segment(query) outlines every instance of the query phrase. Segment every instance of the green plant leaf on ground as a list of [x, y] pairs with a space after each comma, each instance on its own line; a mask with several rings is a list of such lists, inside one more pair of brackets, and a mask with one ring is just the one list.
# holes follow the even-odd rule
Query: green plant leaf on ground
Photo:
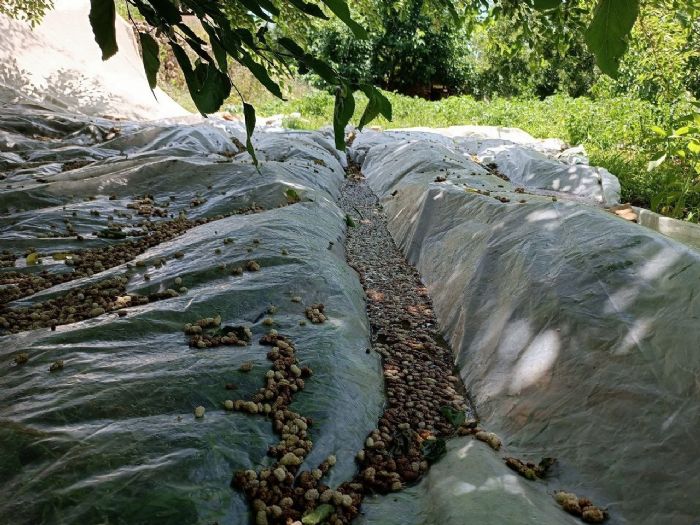
[[355, 221], [354, 221], [350, 215], [346, 214], [345, 221], [347, 226], [350, 227], [355, 227], [356, 225]]
[[427, 440], [422, 443], [421, 450], [426, 460], [430, 463], [435, 463], [445, 455], [447, 451], [446, 447], [446, 443], [444, 439], [439, 438], [435, 439]]
[[39, 260], [39, 254], [36, 252], [31, 252], [26, 258], [26, 264], [29, 265], [34, 265], [38, 264]]
[[302, 524], [307, 525], [320, 525], [333, 513], [334, 509], [333, 505], [327, 504], [321, 504], [313, 510], [308, 513], [302, 517]]
[[292, 188], [288, 188], [284, 193], [286, 197], [287, 201], [287, 202], [291, 204], [300, 202], [301, 198], [296, 190]]
[[466, 415], [464, 411], [456, 409], [449, 405], [441, 406], [441, 412], [444, 417], [456, 428], [463, 424], [466, 420]]

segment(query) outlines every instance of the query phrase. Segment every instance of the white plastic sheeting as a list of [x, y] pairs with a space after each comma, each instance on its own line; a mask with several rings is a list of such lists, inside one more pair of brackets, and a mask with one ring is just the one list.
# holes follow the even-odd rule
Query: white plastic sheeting
[[[367, 355], [368, 333], [362, 290], [343, 254], [344, 216], [334, 203], [345, 173], [325, 138], [314, 133], [255, 134], [259, 157], [265, 159], [259, 173], [231, 141], [241, 130], [224, 122], [180, 128], [123, 124], [23, 108], [4, 108], [0, 128], [14, 137], [12, 155], [45, 160], [11, 165], [0, 188], [0, 245], [22, 256], [29, 244], [43, 253], [63, 252], [120, 242], [92, 237], [90, 233], [104, 228], [109, 214], [126, 210], [133, 196], [152, 194], [157, 202], [170, 202], [169, 212], [187, 211], [189, 218], [210, 217], [255, 204], [269, 211], [227, 217], [197, 227], [140, 255], [138, 261], [168, 260], [164, 267], [149, 267], [150, 281], [137, 271], [127, 285], [128, 292], [147, 293], [172, 287], [177, 276], [189, 290], [185, 295], [132, 308], [124, 319], [110, 313], [79, 323], [0, 336], [0, 387], [4, 393], [0, 406], [0, 474], [0, 522], [20, 524], [57, 523], [243, 523], [250, 518], [242, 495], [228, 487], [234, 470], [264, 465], [267, 447], [276, 441], [268, 419], [223, 411], [223, 399], [247, 396], [258, 389], [270, 364], [256, 340], [270, 329], [262, 320], [272, 316], [275, 328], [296, 342], [298, 359], [315, 371], [291, 407], [314, 419], [314, 448], [307, 458], [310, 469], [334, 452], [339, 460], [328, 478], [334, 485], [351, 478], [355, 470], [354, 456], [381, 413], [382, 385], [377, 355]], [[188, 348], [182, 324], [219, 313], [227, 325], [248, 325], [254, 333], [254, 344], [244, 348], [221, 347], [204, 351]], [[21, 301], [25, 305], [125, 271], [122, 265], [42, 292]], [[324, 302], [329, 319], [325, 324], [300, 326], [306, 304]], [[55, 236], [51, 227], [69, 216], [86, 240]], [[252, 258], [262, 265], [261, 271], [233, 277], [230, 269]], [[30, 354], [25, 366], [11, 366], [13, 356], [21, 350]], [[67, 160], [93, 160], [84, 167], [60, 171]], [[284, 191], [293, 187], [302, 201], [288, 206]], [[51, 374], [47, 367], [58, 358], [65, 361], [64, 370]], [[201, 404], [208, 410], [203, 420], [195, 420], [192, 408]], [[254, 361], [254, 370], [246, 375], [237, 370], [244, 361]], [[195, 193], [207, 201], [192, 209], [188, 203]], [[233, 394], [223, 388], [228, 381], [240, 385]], [[49, 271], [70, 271], [54, 261]], [[266, 313], [271, 304], [279, 308], [273, 316]], [[292, 296], [301, 296], [303, 304], [291, 302]], [[33, 271], [19, 267], [0, 271]]]
[[[184, 209], [190, 218], [209, 217], [255, 204], [268, 210], [251, 215], [232, 216], [201, 225], [148, 250], [136, 259], [147, 263], [150, 280], [135, 272], [127, 285], [128, 292], [144, 293], [171, 288], [177, 276], [189, 290], [184, 295], [130, 308], [125, 319], [110, 313], [78, 323], [0, 336], [0, 387], [5, 394], [0, 404], [0, 475], [0, 521], [17, 524], [56, 523], [178, 524], [245, 523], [251, 518], [242, 496], [228, 486], [233, 471], [267, 464], [266, 447], [276, 441], [268, 419], [223, 411], [223, 399], [247, 396], [258, 388], [269, 365], [264, 347], [189, 349], [182, 328], [184, 323], [219, 313], [227, 325], [250, 325], [255, 341], [268, 330], [263, 318], [272, 316], [275, 328], [295, 341], [299, 360], [315, 371], [291, 407], [313, 418], [313, 449], [306, 462], [310, 469], [332, 452], [339, 460], [328, 476], [332, 486], [352, 478], [356, 468], [353, 458], [381, 414], [384, 399], [378, 356], [364, 352], [370, 343], [362, 290], [343, 253], [344, 217], [335, 204], [344, 175], [339, 154], [325, 135], [302, 132], [256, 132], [254, 139], [262, 166], [258, 174], [246, 153], [236, 153], [241, 126], [217, 120], [185, 126], [149, 125], [84, 118], [25, 107], [5, 107], [0, 117], [7, 177], [0, 186], [0, 243], [21, 259], [29, 245], [43, 253], [66, 252], [118, 242], [89, 235], [105, 226], [109, 214], [125, 210], [132, 197], [149, 193], [158, 202], [168, 201], [173, 215]], [[450, 440], [448, 453], [420, 483], [399, 494], [368, 498], [360, 524], [459, 525], [468, 513], [487, 525], [518, 522], [545, 525], [576, 522], [558, 508], [542, 484], [527, 483], [509, 470], [486, 444], [468, 439]], [[14, 304], [28, 305], [126, 270], [120, 266], [37, 293]], [[323, 324], [300, 326], [305, 304], [324, 302], [330, 320]], [[85, 240], [55, 236], [52, 227], [68, 216]], [[233, 277], [229, 269], [253, 258], [262, 265], [261, 271]], [[30, 361], [19, 367], [10, 364], [19, 350], [28, 352]], [[284, 192], [293, 187], [302, 202], [288, 205]], [[65, 369], [49, 374], [48, 366], [58, 358], [65, 361]], [[256, 363], [249, 375], [237, 370], [245, 360]], [[195, 421], [193, 407], [206, 406], [205, 418]], [[62, 264], [45, 257], [53, 271], [66, 271]], [[193, 208], [188, 203], [195, 194], [205, 201]], [[230, 381], [239, 385], [233, 394], [223, 388]], [[168, 263], [156, 268], [149, 264], [163, 257]], [[2, 271], [33, 271], [23, 265]], [[80, 160], [90, 162], [80, 168], [68, 163]], [[279, 307], [274, 316], [267, 313], [270, 304]], [[301, 295], [303, 305], [290, 301]]]
[[449, 441], [447, 454], [441, 461], [434, 465], [419, 484], [389, 497], [367, 498], [363, 504], [363, 515], [357, 520], [360, 525], [461, 525], [468, 523], [503, 525], [517, 524], [522, 525], [570, 525], [581, 524], [580, 520], [563, 512], [544, 491], [540, 483], [532, 483], [504, 467], [501, 457], [484, 444], [471, 438], [458, 438]]
[[32, 29], [29, 24], [0, 15], [0, 101], [31, 102], [54, 108], [91, 115], [138, 119], [156, 119], [185, 116], [190, 114], [158, 88], [152, 93], [148, 85], [138, 49], [131, 26], [118, 16], [116, 20], [116, 35], [119, 52], [107, 61], [102, 61], [100, 48], [95, 41], [88, 17], [91, 3], [87, 0], [54, 0], [54, 6], [39, 25]]
[[455, 126], [448, 128], [416, 128], [405, 130], [391, 130], [383, 133], [370, 131], [359, 133], [353, 144], [351, 156], [355, 162], [362, 163], [369, 149], [380, 144], [396, 149], [399, 142], [410, 143], [417, 141], [440, 145], [451, 152], [469, 158], [473, 158], [484, 164], [493, 167], [515, 184], [531, 190], [554, 195], [572, 196], [591, 203], [608, 206], [619, 204], [620, 186], [616, 177], [603, 168], [589, 166], [585, 152], [580, 148], [566, 149], [566, 145], [558, 139], [537, 140], [521, 130], [510, 128], [500, 128], [488, 126]]
[[356, 140], [364, 149], [363, 172], [383, 203], [392, 235], [420, 272], [429, 289], [441, 326], [456, 352], [461, 375], [472, 394], [484, 426], [504, 438], [506, 453], [534, 459], [544, 456], [557, 456], [559, 469], [547, 484], [590, 496], [610, 509], [612, 523], [647, 524], [690, 524], [700, 520], [700, 442], [697, 437], [700, 421], [700, 254], [677, 242], [590, 205], [533, 194], [525, 183], [526, 193], [515, 192], [516, 186], [463, 161], [458, 162], [459, 147], [449, 149], [432, 139], [391, 142], [381, 139], [370, 149], [361, 134]]

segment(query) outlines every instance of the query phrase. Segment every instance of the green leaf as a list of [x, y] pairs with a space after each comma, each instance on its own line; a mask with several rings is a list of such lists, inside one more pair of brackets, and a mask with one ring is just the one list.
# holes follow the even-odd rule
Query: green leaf
[[159, 47], [157, 42], [150, 34], [142, 32], [138, 32], [141, 45], [142, 57], [144, 68], [149, 85], [152, 90], [157, 86], [157, 74], [160, 66], [159, 53]]
[[665, 193], [658, 193], [653, 196], [650, 201], [650, 207], [652, 211], [658, 211], [660, 206], [663, 201], [665, 197]]
[[552, 9], [557, 7], [561, 5], [561, 0], [533, 0], [533, 4], [535, 9], [540, 10]]
[[157, 14], [169, 24], [174, 25], [178, 23], [182, 20], [179, 10], [173, 3], [168, 0], [148, 0], [150, 4], [154, 7]]
[[456, 410], [452, 406], [446, 405], [441, 407], [441, 412], [447, 421], [449, 421], [456, 429], [466, 421], [466, 415], [464, 411]]
[[298, 60], [318, 74], [323, 80], [332, 85], [336, 84], [339, 80], [337, 74], [329, 65], [307, 53], [295, 42], [288, 38], [284, 37], [279, 39], [278, 38], [278, 43], [284, 47]]
[[378, 116], [380, 113], [388, 120], [392, 120], [392, 109], [391, 104], [387, 98], [377, 89], [375, 87], [368, 84], [361, 84], [360, 89], [364, 92], [368, 99], [368, 103], [362, 115], [358, 126], [360, 130], [368, 123]]
[[237, 60], [249, 70], [255, 77], [270, 93], [283, 100], [285, 100], [280, 87], [269, 75], [265, 67], [254, 61], [252, 57], [246, 52], [241, 50], [241, 53]]
[[202, 20], [202, 25], [209, 37], [209, 41], [215, 58], [221, 71], [228, 71], [228, 62], [226, 50], [215, 28], [211, 26], [208, 22]]
[[114, 0], [91, 0], [91, 6], [89, 18], [95, 39], [102, 52], [102, 60], [106, 60], [118, 52], [118, 47], [116, 39], [115, 21], [116, 15]]
[[647, 169], [650, 173], [652, 171], [662, 164], [666, 159], [666, 154], [663, 155], [657, 159], [649, 162], [647, 168]]
[[618, 73], [619, 62], [627, 49], [629, 34], [637, 18], [639, 10], [639, 0], [598, 0], [595, 10], [593, 19], [585, 34], [586, 43], [596, 58], [596, 63], [603, 73], [615, 78]]
[[189, 58], [181, 46], [173, 42], [169, 42], [175, 56], [183, 72], [191, 97], [197, 108], [204, 115], [217, 111], [221, 106], [226, 98], [230, 95], [231, 83], [227, 75], [222, 72], [210, 63], [198, 61], [193, 71]]
[[700, 154], [700, 142], [692, 141], [688, 143], [687, 149], [692, 153], [696, 154]]
[[446, 448], [446, 443], [444, 439], [438, 438], [437, 439], [427, 440], [422, 443], [421, 451], [426, 460], [430, 463], [435, 463], [445, 455], [447, 451]]
[[263, 2], [259, 0], [238, 0], [240, 3], [253, 13], [262, 19], [269, 22], [274, 21], [270, 14], [276, 15], [280, 13], [273, 5], [272, 7], [275, 12], [269, 9], [263, 7]]
[[347, 84], [343, 84], [337, 88], [336, 94], [333, 121], [335, 144], [336, 148], [345, 152], [345, 127], [354, 113], [355, 105], [354, 97], [352, 92]]
[[249, 104], [244, 102], [243, 105], [244, 114], [246, 130], [246, 149], [251, 156], [256, 167], [258, 166], [258, 162], [252, 142], [252, 135], [253, 135], [256, 123], [256, 117], [254, 107]]
[[346, 225], [349, 227], [356, 227], [356, 224], [352, 217], [348, 214], [346, 214], [345, 219]]
[[369, 36], [366, 30], [360, 25], [352, 19], [349, 8], [348, 7], [344, 0], [322, 0], [338, 18], [350, 28], [356, 38], [361, 39], [367, 39]]
[[288, 188], [284, 193], [288, 203], [291, 204], [300, 202], [301, 199], [298, 193], [295, 189], [291, 188]]
[[677, 136], [681, 136], [685, 135], [689, 133], [691, 129], [689, 126], [684, 126], [674, 131], [674, 135]]
[[289, 0], [290, 3], [296, 7], [301, 11], [311, 16], [327, 20], [328, 18], [318, 5], [312, 3], [308, 3], [303, 0]]
[[652, 126], [651, 125], [650, 130], [659, 136], [665, 139], [667, 135], [665, 130], [662, 128], [658, 126]]
[[319, 525], [323, 523], [333, 512], [335, 508], [331, 505], [326, 503], [320, 505], [302, 517], [302, 525]]
[[35, 265], [39, 263], [39, 254], [36, 252], [31, 252], [26, 258], [26, 264], [29, 265]]

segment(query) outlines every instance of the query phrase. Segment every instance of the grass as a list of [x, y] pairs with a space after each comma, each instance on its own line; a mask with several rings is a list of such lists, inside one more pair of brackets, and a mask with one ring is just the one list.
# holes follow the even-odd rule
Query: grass
[[[649, 128], [654, 125], [664, 126], [670, 119], [671, 109], [656, 106], [648, 102], [624, 97], [604, 99], [574, 98], [562, 95], [556, 95], [543, 100], [498, 98], [490, 101], [480, 101], [468, 96], [450, 97], [437, 102], [387, 93], [393, 108], [393, 120], [378, 119], [371, 124], [385, 129], [420, 126], [441, 127], [466, 124], [503, 126], [520, 128], [537, 138], [558, 137], [572, 145], [583, 144], [589, 156], [591, 164], [606, 168], [621, 180], [623, 202], [650, 208], [654, 197], [666, 191], [670, 185], [684, 175], [682, 168], [671, 163], [663, 164], [651, 173], [647, 171], [648, 162], [659, 155]], [[255, 104], [259, 115], [283, 114], [288, 116], [282, 121], [286, 127], [300, 129], [315, 129], [332, 124], [333, 96], [324, 92], [314, 92], [288, 101], [266, 99]], [[682, 217], [696, 222], [700, 208], [700, 194], [689, 195]], [[356, 124], [367, 100], [361, 95], [357, 97], [358, 107], [352, 124]], [[232, 104], [225, 108], [234, 113], [240, 113], [240, 105]], [[666, 208], [659, 206], [656, 211], [667, 212]]]

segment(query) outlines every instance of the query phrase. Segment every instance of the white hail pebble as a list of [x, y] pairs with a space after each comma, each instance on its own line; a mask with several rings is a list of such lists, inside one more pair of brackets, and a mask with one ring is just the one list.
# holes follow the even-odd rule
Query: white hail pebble
[[196, 418], [200, 418], [204, 417], [205, 412], [205, 408], [202, 406], [197, 406], [194, 411], [194, 412]]

